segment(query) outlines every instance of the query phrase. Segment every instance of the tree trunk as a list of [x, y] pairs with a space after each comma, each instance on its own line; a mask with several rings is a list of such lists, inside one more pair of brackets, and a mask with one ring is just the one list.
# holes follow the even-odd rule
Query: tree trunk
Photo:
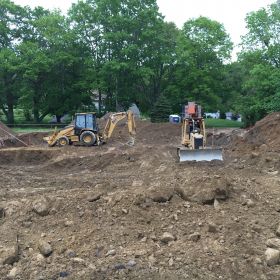
[[34, 99], [33, 104], [33, 109], [34, 119], [36, 123], [39, 123], [40, 122], [40, 118], [38, 106], [36, 101]]
[[98, 90], [98, 110], [99, 116], [101, 113], [102, 99], [101, 92], [102, 91]]
[[12, 94], [10, 93], [8, 93], [7, 96], [7, 104], [8, 108], [7, 113], [7, 122], [10, 124], [14, 124], [14, 110], [13, 112], [14, 106], [14, 98]]
[[56, 117], [57, 123], [61, 123], [61, 121], [62, 115], [56, 115]]

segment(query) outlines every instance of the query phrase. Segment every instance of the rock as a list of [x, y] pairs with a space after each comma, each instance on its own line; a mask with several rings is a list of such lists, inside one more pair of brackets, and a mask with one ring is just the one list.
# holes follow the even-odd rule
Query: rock
[[262, 144], [261, 146], [260, 144], [259, 151], [262, 152], [266, 152], [268, 150], [268, 146], [266, 144]]
[[175, 240], [175, 238], [171, 233], [165, 232], [164, 232], [161, 238], [161, 241], [164, 243], [168, 243]]
[[141, 250], [136, 250], [134, 254], [135, 258], [139, 258], [147, 254], [147, 251], [143, 249]]
[[251, 154], [251, 158], [255, 158], [259, 157], [259, 153], [255, 152], [252, 152]]
[[267, 240], [266, 244], [268, 247], [280, 250], [280, 239], [276, 238], [272, 238]]
[[128, 210], [124, 208], [123, 207], [122, 211], [124, 214], [128, 214]]
[[193, 193], [189, 198], [190, 201], [196, 202], [202, 204], [207, 204], [212, 205], [215, 199], [218, 200], [224, 200], [228, 199], [231, 185], [229, 181], [225, 179], [221, 178], [213, 178], [209, 177], [200, 187], [196, 186], [190, 189], [190, 193]]
[[254, 206], [255, 204], [253, 200], [249, 199], [246, 201], [246, 205], [250, 208]]
[[108, 256], [112, 256], [116, 255], [116, 250], [112, 249], [113, 250], [109, 250], [106, 254], [105, 256], [107, 257]]
[[51, 246], [48, 242], [44, 241], [40, 241], [39, 244], [38, 248], [39, 248], [40, 253], [44, 256], [47, 257], [51, 255], [53, 251]]
[[45, 197], [43, 197], [33, 202], [32, 207], [33, 211], [36, 213], [41, 216], [47, 216], [49, 213], [50, 209], [50, 205], [47, 198]]
[[81, 258], [76, 257], [72, 259], [75, 263], [81, 263], [79, 264], [84, 263], [85, 263], [85, 260]]
[[214, 233], [217, 232], [217, 225], [212, 222], [211, 221], [208, 225], [208, 232]]
[[220, 208], [220, 204], [218, 200], [216, 199], [215, 198], [214, 203], [213, 205], [215, 210], [219, 210]]
[[137, 265], [135, 264], [137, 264], [135, 260], [129, 260], [127, 264], [128, 267], [133, 267]]
[[153, 256], [155, 255], [150, 255], [148, 258], [149, 263], [152, 265], [154, 265], [157, 261], [155, 257]]
[[170, 258], [168, 262], [169, 266], [173, 266], [174, 265], [174, 261], [173, 258]]
[[279, 224], [276, 230], [276, 234], [279, 238], [280, 236], [280, 224]]
[[35, 257], [36, 261], [40, 263], [45, 261], [45, 260], [44, 256], [40, 253], [36, 254]]
[[72, 250], [68, 250], [65, 252], [68, 257], [73, 258], [77, 256], [76, 252]]
[[64, 278], [69, 276], [69, 273], [65, 271], [59, 273], [59, 277]]
[[189, 240], [194, 241], [192, 242], [196, 242], [200, 239], [201, 235], [197, 232], [194, 233], [190, 235], [189, 236]]
[[67, 227], [71, 226], [75, 223], [73, 221], [66, 220], [64, 224], [66, 228]]
[[280, 251], [275, 249], [269, 248], [265, 251], [266, 262], [268, 266], [272, 266], [278, 264], [279, 262], [280, 255]]
[[0, 207], [0, 219], [4, 218], [5, 216], [5, 209], [2, 207]]
[[0, 264], [4, 265], [9, 264], [7, 265], [12, 265], [19, 260], [19, 249], [17, 245], [13, 246], [15, 247], [12, 247], [0, 249]]
[[125, 269], [126, 268], [124, 264], [116, 264], [114, 267], [114, 269], [119, 270]]
[[100, 199], [103, 194], [101, 193], [94, 193], [96, 194], [92, 194], [87, 197], [87, 200], [90, 202], [94, 202]]
[[8, 275], [9, 276], [7, 277], [12, 279], [16, 277], [19, 273], [19, 271], [17, 267], [13, 267], [10, 271]]
[[159, 203], [164, 203], [170, 201], [173, 196], [173, 191], [174, 190], [166, 188], [168, 189], [161, 189], [157, 190], [157, 189], [152, 191], [149, 197], [153, 200], [152, 201]]

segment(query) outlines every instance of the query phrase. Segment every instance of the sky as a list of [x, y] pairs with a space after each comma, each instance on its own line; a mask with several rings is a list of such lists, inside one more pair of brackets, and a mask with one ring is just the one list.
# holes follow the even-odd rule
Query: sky
[[[230, 35], [235, 47], [234, 56], [238, 49], [237, 45], [241, 42], [240, 37], [246, 34], [246, 29], [245, 18], [247, 13], [258, 10], [259, 8], [266, 7], [277, 0], [157, 0], [160, 12], [165, 16], [165, 20], [175, 22], [180, 29], [186, 21], [191, 18], [195, 18], [201, 16], [205, 16], [224, 24], [226, 30]], [[32, 7], [39, 5], [49, 9], [59, 8], [64, 12], [66, 12], [76, 0], [13, 0], [15, 3], [23, 6], [28, 5]]]

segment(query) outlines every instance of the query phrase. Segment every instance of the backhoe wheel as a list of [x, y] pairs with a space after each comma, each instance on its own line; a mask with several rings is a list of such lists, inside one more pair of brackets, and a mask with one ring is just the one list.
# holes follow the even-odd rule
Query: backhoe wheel
[[96, 140], [96, 136], [93, 132], [89, 131], [85, 131], [81, 134], [80, 138], [81, 142], [85, 145], [87, 146], [91, 146], [95, 144]]
[[58, 146], [62, 147], [68, 145], [69, 145], [69, 139], [65, 136], [61, 137], [57, 140], [57, 142]]

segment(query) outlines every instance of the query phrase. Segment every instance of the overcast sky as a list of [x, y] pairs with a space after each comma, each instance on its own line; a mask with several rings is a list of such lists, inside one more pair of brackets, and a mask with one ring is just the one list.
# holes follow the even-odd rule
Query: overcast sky
[[[187, 21], [188, 19], [200, 16], [205, 16], [223, 23], [236, 46], [240, 41], [240, 36], [246, 34], [245, 21], [245, 17], [248, 12], [255, 11], [262, 7], [266, 7], [276, 1], [273, 0], [157, 0], [160, 11], [165, 17], [166, 21], [174, 21], [178, 27], [182, 27], [183, 23]], [[76, 0], [14, 0], [15, 3], [23, 6], [28, 5], [32, 7], [39, 5], [49, 9], [58, 8], [65, 12], [69, 9], [72, 3], [76, 2]]]

